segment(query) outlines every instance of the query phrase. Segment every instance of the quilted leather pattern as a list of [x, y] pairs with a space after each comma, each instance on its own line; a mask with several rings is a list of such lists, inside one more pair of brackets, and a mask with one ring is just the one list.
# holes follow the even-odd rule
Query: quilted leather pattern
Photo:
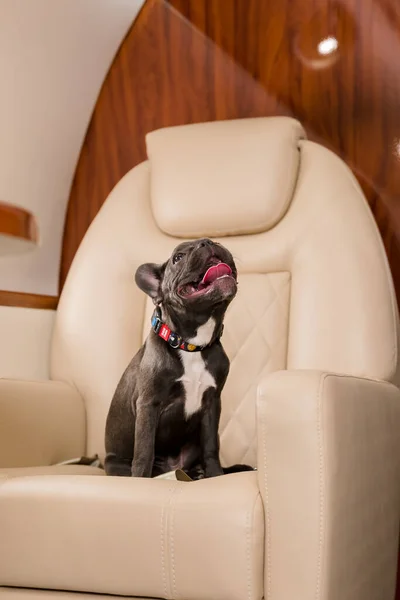
[[255, 411], [257, 384], [268, 373], [286, 368], [290, 288], [290, 274], [286, 272], [265, 274], [244, 274], [239, 277], [239, 290], [237, 296], [229, 308], [226, 316], [223, 343], [231, 362], [230, 373], [223, 392], [222, 403], [222, 411], [220, 424], [221, 460], [224, 466], [240, 462], [256, 466], [256, 415]]

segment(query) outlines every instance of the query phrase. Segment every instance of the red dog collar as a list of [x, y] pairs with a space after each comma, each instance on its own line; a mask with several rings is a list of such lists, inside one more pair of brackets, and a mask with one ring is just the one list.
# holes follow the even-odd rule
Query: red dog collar
[[174, 349], [178, 349], [190, 352], [198, 352], [210, 346], [222, 336], [223, 328], [223, 324], [222, 326], [220, 334], [212, 343], [200, 346], [189, 343], [183, 340], [183, 338], [171, 330], [161, 319], [161, 312], [159, 307], [156, 307], [151, 320], [151, 326], [154, 332]]

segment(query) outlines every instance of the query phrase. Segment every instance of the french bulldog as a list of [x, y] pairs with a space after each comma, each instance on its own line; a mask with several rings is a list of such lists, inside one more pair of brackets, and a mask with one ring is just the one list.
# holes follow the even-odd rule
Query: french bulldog
[[156, 306], [151, 323], [151, 330], [145, 342], [125, 370], [113, 396], [106, 423], [105, 441], [106, 455], [104, 466], [107, 475], [142, 477], [154, 477], [179, 468], [193, 479], [207, 478], [244, 470], [253, 470], [248, 464], [222, 468], [219, 455], [219, 424], [221, 408], [221, 393], [229, 372], [229, 360], [221, 344], [224, 317], [227, 309], [237, 292], [237, 271], [232, 255], [225, 247], [207, 238], [180, 243], [164, 264], [143, 263], [136, 271], [135, 280], [140, 289], [150, 296]]

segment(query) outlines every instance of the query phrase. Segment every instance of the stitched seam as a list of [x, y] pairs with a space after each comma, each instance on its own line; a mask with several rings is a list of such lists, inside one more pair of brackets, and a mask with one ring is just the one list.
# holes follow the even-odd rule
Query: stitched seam
[[270, 511], [268, 489], [267, 453], [267, 429], [265, 416], [261, 414], [261, 420], [263, 436], [263, 440], [264, 484], [264, 500], [265, 522], [264, 530], [265, 540], [266, 541], [265, 546], [266, 555], [265, 560], [265, 567], [267, 571], [265, 600], [268, 600], [271, 596], [272, 575], [271, 570], [271, 546], [270, 525], [271, 521], [270, 516]]
[[379, 231], [371, 210], [364, 197], [360, 189], [354, 180], [353, 177], [347, 169], [343, 169], [358, 195], [361, 199], [363, 203], [364, 209], [367, 214], [374, 233], [374, 236], [378, 243], [380, 249], [380, 253], [384, 264], [384, 268], [390, 289], [390, 298], [393, 322], [393, 324], [396, 334], [394, 340], [392, 362], [392, 377], [396, 370], [397, 366], [398, 344], [398, 312], [395, 297], [394, 285], [388, 260]]
[[[237, 406], [227, 422], [224, 427], [220, 429], [220, 437], [224, 434], [229, 424], [236, 415], [244, 402], [248, 393], [254, 384], [254, 381], [250, 381], [247, 387], [245, 392], [243, 394], [242, 399]], [[257, 328], [257, 323], [255, 323], [247, 334], [244, 340], [242, 340], [241, 345], [238, 351], [235, 355], [231, 360], [231, 368], [233, 363], [240, 351], [247, 343], [254, 330]], [[263, 333], [261, 331], [260, 334], [269, 352], [269, 356], [266, 364], [262, 365], [261, 370], [256, 374], [257, 380], [259, 377], [271, 359], [272, 353], [271, 345], [264, 337]], [[272, 305], [275, 304], [276, 299], [276, 293], [274, 288], [272, 288], [275, 294], [274, 299], [270, 302], [261, 315], [260, 320], [264, 318], [267, 313]], [[253, 321], [253, 318], [248, 308], [244, 302], [244, 307], [251, 320]]]
[[364, 381], [384, 385], [391, 387], [397, 387], [394, 384], [388, 381], [377, 378], [365, 377], [356, 376], [356, 375], [336, 373], [332, 372], [332, 373], [327, 372], [322, 375], [326, 378], [332, 378], [349, 379], [358, 381], [362, 382]]
[[289, 287], [288, 296], [288, 301], [286, 305], [283, 304], [281, 296], [283, 289], [286, 289], [286, 286], [281, 286], [281, 290], [277, 292], [271, 281], [271, 285], [275, 291], [282, 309], [282, 314], [286, 315], [286, 351], [285, 362], [283, 368], [286, 369], [288, 368], [290, 334], [291, 311], [292, 297], [292, 276], [291, 271], [282, 271], [282, 273], [286, 273], [288, 276], [288, 280], [286, 285]]
[[[297, 186], [301, 169], [301, 152], [302, 148], [300, 142], [306, 139], [304, 130], [301, 127], [292, 129], [291, 134], [292, 139], [290, 140], [293, 144], [293, 152], [290, 156], [290, 165], [288, 169], [289, 176], [287, 180], [288, 181], [285, 192], [283, 196], [286, 198], [280, 209], [280, 211], [272, 225], [270, 226], [270, 230], [278, 224], [286, 215], [293, 201], [293, 199], [297, 191]], [[293, 177], [289, 177], [291, 173]]]
[[254, 528], [254, 518], [255, 508], [259, 498], [260, 494], [258, 493], [253, 503], [252, 509], [248, 511], [246, 519], [246, 540], [247, 546], [246, 550], [247, 568], [247, 580], [248, 600], [249, 600], [253, 597], [252, 580], [252, 574], [251, 547], [251, 533]]
[[176, 600], [178, 597], [176, 582], [175, 559], [175, 548], [174, 533], [175, 513], [174, 509], [175, 507], [172, 502], [175, 498], [174, 495], [176, 491], [180, 493], [182, 488], [178, 488], [176, 487], [173, 492], [171, 496], [171, 516], [170, 539], [170, 547], [171, 565], [172, 581], [171, 583], [172, 597]]
[[[244, 339], [240, 340], [240, 344], [235, 354], [231, 359], [231, 363], [236, 359], [241, 350], [245, 345], [255, 330], [258, 330], [258, 325], [260, 321], [262, 321], [272, 305], [276, 302], [276, 293], [274, 287], [273, 289], [267, 278], [266, 282], [267, 281], [274, 294], [272, 301], [269, 301], [265, 307], [262, 313], [258, 318], [258, 321], [255, 321], [253, 316], [248, 307], [245, 301], [243, 301], [242, 306], [242, 310], [244, 309], [249, 317], [252, 324], [251, 328], [247, 333]], [[271, 349], [268, 341], [264, 337], [261, 331], [260, 334], [267, 346], [269, 350]]]
[[322, 558], [325, 533], [324, 523], [325, 515], [325, 497], [323, 484], [324, 482], [324, 461], [322, 441], [322, 394], [326, 375], [322, 375], [320, 381], [317, 398], [317, 437], [319, 460], [319, 535], [317, 559], [317, 574], [315, 599], [319, 600], [321, 596], [322, 578]]
[[166, 577], [165, 554], [165, 548], [164, 544], [165, 542], [164, 525], [165, 505], [162, 506], [161, 515], [160, 531], [161, 533], [161, 564], [162, 578], [164, 597], [167, 598], [167, 584]]
[[247, 596], [248, 600], [251, 600], [252, 595], [251, 580], [251, 569], [250, 560], [251, 562], [250, 553], [250, 509], [246, 516], [246, 560], [247, 588]]
[[171, 571], [171, 556], [165, 551], [170, 548], [168, 548], [168, 534], [170, 534], [170, 511], [174, 494], [176, 491], [176, 487], [171, 487], [171, 485], [168, 489], [169, 495], [168, 502], [163, 508], [163, 513], [165, 516], [165, 525], [163, 529], [163, 542], [164, 564], [164, 574], [165, 580], [164, 587], [165, 599], [173, 598], [172, 589], [170, 569]]
[[[223, 427], [220, 427], [219, 433], [222, 444], [224, 436], [230, 425], [236, 418], [243, 405], [247, 400], [247, 395], [254, 385], [254, 380], [249, 382], [245, 391], [242, 395], [242, 399], [236, 407]], [[260, 318], [262, 320], [273, 305], [277, 304], [282, 308], [284, 307], [280, 295], [282, 291], [286, 286], [280, 286], [280, 292], [273, 286], [268, 276], [267, 283], [274, 296], [272, 300], [265, 308]], [[259, 381], [265, 377], [265, 370], [273, 355], [272, 347], [268, 340], [264, 337], [264, 334], [261, 330], [260, 335], [269, 352], [268, 358], [254, 378]], [[257, 322], [251, 328], [242, 342], [241, 347], [235, 354], [231, 360], [231, 367], [241, 351], [248, 342], [249, 338], [257, 327]], [[245, 463], [248, 452], [252, 447], [252, 442], [248, 442], [244, 456], [241, 460]], [[245, 302], [243, 307], [253, 323], [254, 319]], [[289, 287], [291, 282], [291, 274], [287, 271], [279, 271], [278, 274], [288, 274], [288, 281]], [[281, 368], [286, 368], [288, 347], [288, 336], [286, 336], [286, 356], [285, 365]], [[289, 306], [285, 306], [286, 310], [286, 315], [289, 311]], [[289, 288], [289, 305], [290, 303], [290, 286]], [[287, 318], [287, 325], [289, 325], [289, 321]], [[254, 391], [257, 393], [257, 389]]]
[[[239, 348], [235, 340], [235, 354], [230, 357], [231, 363], [232, 364], [252, 334], [258, 327], [259, 322], [264, 319], [271, 307], [277, 303], [281, 307], [282, 311], [286, 313], [288, 309], [288, 305], [283, 305], [281, 295], [286, 288], [286, 285], [291, 283], [291, 275], [290, 271], [280, 271], [278, 272], [261, 274], [268, 277], [266, 280], [270, 289], [272, 292], [274, 297], [265, 307], [262, 314], [257, 316], [257, 321], [250, 311], [245, 301], [242, 302], [242, 310], [245, 309], [252, 323], [253, 323], [250, 329], [247, 333], [244, 339], [240, 340]], [[277, 275], [288, 274], [288, 282], [284, 285], [281, 284], [277, 291], [276, 287], [272, 284], [270, 274]], [[264, 333], [261, 329], [259, 332], [268, 349], [271, 350], [271, 342], [264, 337]]]

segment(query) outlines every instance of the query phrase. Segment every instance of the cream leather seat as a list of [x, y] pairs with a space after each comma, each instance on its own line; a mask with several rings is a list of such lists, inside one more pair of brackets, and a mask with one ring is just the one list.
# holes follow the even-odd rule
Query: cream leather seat
[[[391, 600], [394, 593], [400, 508], [400, 393], [393, 383], [397, 367], [397, 308], [384, 248], [364, 197], [349, 169], [330, 151], [306, 140], [300, 124], [288, 118], [262, 118], [195, 125], [159, 130], [147, 136], [148, 161], [129, 172], [114, 189], [89, 230], [77, 254], [60, 301], [51, 354], [52, 382], [0, 382], [0, 537], [0, 596], [8, 600], [83, 600], [85, 593], [196, 600]], [[225, 243], [235, 256], [239, 270], [239, 294], [228, 311], [223, 342], [231, 360], [231, 371], [224, 393], [220, 431], [222, 463], [247, 462], [258, 466], [258, 471], [194, 482], [96, 477], [87, 475], [104, 472], [88, 467], [51, 467], [58, 462], [86, 453], [103, 455], [104, 425], [109, 403], [123, 369], [149, 332], [150, 303], [134, 284], [134, 271], [141, 262], [165, 260], [180, 238], [208, 236]]]

